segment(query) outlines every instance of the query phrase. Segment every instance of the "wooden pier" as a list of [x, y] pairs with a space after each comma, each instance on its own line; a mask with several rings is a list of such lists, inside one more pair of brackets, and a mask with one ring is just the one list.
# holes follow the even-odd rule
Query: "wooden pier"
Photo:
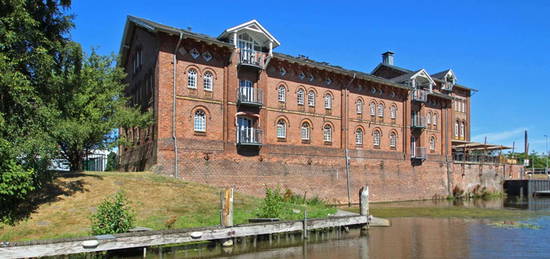
[[[133, 248], [144, 248], [144, 256], [147, 247], [154, 246], [180, 244], [199, 241], [218, 241], [222, 242], [239, 238], [286, 233], [302, 233], [303, 238], [307, 238], [307, 232], [311, 230], [326, 229], [334, 229], [348, 227], [363, 227], [368, 226], [370, 217], [368, 215], [368, 188], [363, 188], [360, 193], [361, 214], [320, 219], [308, 219], [292, 221], [285, 221], [245, 224], [233, 226], [223, 226], [170, 230], [150, 231], [109, 235], [92, 236], [77, 238], [9, 243], [0, 243], [0, 258], [13, 258], [51, 256], [96, 252]], [[231, 220], [223, 217], [232, 214], [232, 205], [226, 202], [222, 207], [221, 224], [232, 224]], [[232, 203], [232, 189], [228, 195], [221, 195], [223, 205], [226, 199]]]

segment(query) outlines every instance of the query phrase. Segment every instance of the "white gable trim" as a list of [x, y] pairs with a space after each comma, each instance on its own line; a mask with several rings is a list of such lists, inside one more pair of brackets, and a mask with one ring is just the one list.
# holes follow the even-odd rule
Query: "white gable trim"
[[[256, 20], [254, 19], [252, 20], [244, 23], [225, 30], [218, 38], [222, 38], [233, 32], [238, 32], [244, 29], [253, 31], [264, 34], [269, 40], [273, 42], [273, 47], [276, 47], [280, 45], [280, 42], [270, 33]], [[250, 28], [254, 26], [258, 28]]]
[[435, 85], [435, 81], [432, 78], [427, 72], [425, 69], [421, 69], [410, 77], [411, 79], [415, 79], [416, 77], [420, 76], [424, 77], [428, 79], [431, 85]]

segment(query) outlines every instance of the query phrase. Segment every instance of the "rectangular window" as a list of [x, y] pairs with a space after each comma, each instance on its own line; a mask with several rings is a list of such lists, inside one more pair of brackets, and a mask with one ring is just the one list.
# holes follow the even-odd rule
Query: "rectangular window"
[[309, 128], [307, 127], [302, 127], [301, 130], [301, 139], [304, 140], [308, 140], [310, 139], [309, 132]]
[[286, 138], [286, 129], [285, 125], [281, 124], [280, 124], [278, 125], [277, 126], [277, 138]]

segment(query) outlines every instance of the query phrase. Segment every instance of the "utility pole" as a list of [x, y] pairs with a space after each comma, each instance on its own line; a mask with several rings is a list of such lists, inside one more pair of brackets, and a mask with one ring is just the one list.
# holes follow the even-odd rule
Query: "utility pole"
[[548, 135], [544, 135], [544, 136], [546, 140], [546, 145], [545, 149], [546, 155], [546, 160], [545, 173], [548, 177], [548, 155], [549, 157], [548, 150]]

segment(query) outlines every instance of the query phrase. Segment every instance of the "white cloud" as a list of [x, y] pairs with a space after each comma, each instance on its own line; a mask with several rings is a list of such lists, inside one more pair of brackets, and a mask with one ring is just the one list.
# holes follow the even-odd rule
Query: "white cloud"
[[499, 142], [501, 142], [505, 141], [510, 142], [515, 139], [522, 139], [523, 136], [523, 132], [527, 129], [525, 128], [518, 128], [510, 130], [501, 132], [492, 132], [480, 134], [476, 135], [472, 137], [472, 141], [479, 142], [484, 142], [485, 137], [487, 137], [487, 141], [488, 143], [499, 144]]

